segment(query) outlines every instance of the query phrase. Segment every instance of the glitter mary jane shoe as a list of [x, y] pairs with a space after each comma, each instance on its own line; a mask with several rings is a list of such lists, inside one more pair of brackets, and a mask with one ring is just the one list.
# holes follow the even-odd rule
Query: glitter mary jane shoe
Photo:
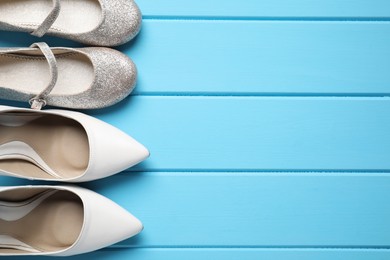
[[92, 109], [101, 108], [113, 105], [128, 96], [135, 86], [136, 78], [136, 68], [133, 62], [125, 55], [115, 50], [101, 47], [79, 48], [48, 47], [46, 43], [35, 43], [29, 48], [14, 48], [0, 49], [0, 99], [30, 102], [34, 107], [39, 109], [46, 104], [54, 106], [76, 109]]
[[72, 182], [81, 182], [94, 180], [106, 177], [124, 170], [140, 162], [149, 156], [148, 150], [134, 139], [118, 129], [102, 121], [90, 116], [77, 112], [62, 110], [39, 110], [0, 106], [0, 175], [37, 180]]
[[125, 43], [135, 37], [140, 29], [142, 16], [138, 7], [133, 0], [43, 0], [24, 1], [6, 0], [0, 0], [0, 30], [27, 32], [35, 36], [41, 37], [46, 34], [68, 39], [91, 45], [100, 46], [115, 46]]
[[138, 234], [143, 228], [142, 223], [136, 218], [114, 202], [96, 193], [83, 188], [68, 186], [22, 186], [18, 187], [0, 187], [0, 256], [46, 255], [51, 256], [68, 256], [90, 252], [110, 245]]

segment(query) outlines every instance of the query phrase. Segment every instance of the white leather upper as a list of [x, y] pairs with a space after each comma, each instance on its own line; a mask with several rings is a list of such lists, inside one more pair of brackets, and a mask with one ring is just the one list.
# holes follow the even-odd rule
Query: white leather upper
[[[89, 145], [89, 161], [87, 169], [82, 175], [74, 178], [67, 179], [63, 178], [54, 180], [72, 182], [82, 182], [94, 180], [109, 176], [124, 170], [146, 159], [149, 155], [149, 151], [141, 144], [120, 130], [102, 121], [90, 116], [78, 112], [63, 110], [54, 110], [50, 109], [42, 111], [22, 108], [18, 108], [6, 106], [0, 106], [0, 114], [6, 112], [13, 112], [17, 111], [26, 113], [49, 114], [68, 118], [76, 121], [81, 124], [87, 133]], [[26, 178], [15, 173], [3, 172], [0, 171], [0, 174], [10, 176]], [[12, 124], [12, 118], [7, 117], [9, 124]], [[48, 180], [53, 181], [53, 179], [48, 179], [34, 178], [41, 180]]]

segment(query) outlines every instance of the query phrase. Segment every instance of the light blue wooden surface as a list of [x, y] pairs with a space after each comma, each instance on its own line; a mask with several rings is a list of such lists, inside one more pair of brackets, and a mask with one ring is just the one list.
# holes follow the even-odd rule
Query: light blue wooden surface
[[223, 0], [204, 0], [192, 1], [170, 0], [137, 0], [143, 13], [146, 18], [207, 18], [213, 19], [217, 18], [234, 19], [314, 19], [378, 19], [388, 20], [390, 13], [390, 3], [386, 0], [285, 0], [247, 0], [243, 1]]
[[[151, 151], [151, 158], [137, 167], [107, 179], [83, 185], [112, 199], [139, 217], [145, 223], [145, 230], [138, 236], [107, 249], [73, 259], [257, 259], [374, 259], [390, 259], [390, 121], [389, 117], [390, 107], [390, 2], [383, 0], [368, 1], [304, 0], [274, 1], [269, 0], [221, 1], [138, 0], [145, 18], [142, 32], [134, 42], [118, 48], [133, 58], [139, 69], [139, 82], [133, 96], [112, 108], [88, 113], [118, 127], [146, 145]], [[26, 46], [39, 39], [23, 34], [0, 32], [0, 46]], [[2, 177], [0, 185], [23, 185], [31, 182]], [[44, 37], [52, 45], [79, 46], [73, 42]]]
[[390, 161], [387, 157], [390, 153], [390, 118], [387, 112], [390, 111], [390, 100], [386, 98], [364, 98], [296, 97], [292, 98], [272, 97], [188, 97], [136, 96], [107, 113], [95, 113], [98, 117], [128, 132], [148, 146], [152, 154], [151, 158], [134, 169], [149, 171], [164, 171], [168, 170], [179, 171], [281, 171], [390, 171]]
[[182, 94], [213, 95], [319, 95], [341, 96], [370, 95], [382, 96], [390, 94], [390, 74], [388, 70], [390, 66], [390, 22], [330, 22], [250, 21], [152, 20], [146, 20], [139, 38], [132, 45], [121, 48], [140, 66], [140, 81], [135, 93], [150, 95]]

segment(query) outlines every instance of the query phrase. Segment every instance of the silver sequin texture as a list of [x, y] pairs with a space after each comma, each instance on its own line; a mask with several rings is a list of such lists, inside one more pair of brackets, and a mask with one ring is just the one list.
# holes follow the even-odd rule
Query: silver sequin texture
[[[112, 49], [101, 47], [73, 48], [66, 48], [57, 47], [52, 48], [53, 52], [70, 53], [80, 53], [87, 56], [91, 61], [94, 68], [94, 81], [86, 91], [73, 95], [49, 95], [46, 100], [48, 105], [67, 108], [78, 109], [96, 109], [110, 106], [119, 102], [129, 95], [135, 87], [137, 72], [135, 65], [127, 56], [118, 51]], [[41, 90], [36, 90], [36, 92], [23, 92], [8, 88], [5, 86], [0, 86], [0, 99], [13, 100], [27, 102], [33, 97], [38, 94]], [[26, 51], [37, 50], [32, 48], [9, 48], [0, 51], [0, 55], [17, 55], [23, 57]], [[35, 57], [42, 59], [43, 55], [37, 57], [34, 53]], [[25, 57], [31, 59], [31, 55]]]
[[41, 37], [47, 33], [47, 32], [56, 20], [58, 17], [60, 12], [61, 4], [60, 0], [52, 0], [53, 4], [53, 8], [49, 15], [46, 18], [41, 24], [41, 25], [34, 30], [31, 34], [38, 37]]
[[[102, 19], [100, 24], [92, 31], [84, 33], [77, 33], [67, 32], [50, 29], [47, 32], [47, 34], [76, 41], [90, 45], [99, 46], [117, 46], [126, 43], [137, 35], [141, 27], [142, 15], [136, 3], [132, 0], [99, 0], [102, 11]], [[0, 21], [0, 30], [19, 31], [32, 33], [38, 28], [31, 29], [31, 27], [25, 27], [12, 24], [8, 24]]]

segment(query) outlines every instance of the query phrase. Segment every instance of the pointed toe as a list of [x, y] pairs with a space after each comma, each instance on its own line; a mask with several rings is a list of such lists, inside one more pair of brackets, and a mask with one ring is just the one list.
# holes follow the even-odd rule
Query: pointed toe
[[144, 228], [142, 222], [130, 213], [126, 211], [122, 211], [122, 213], [114, 216], [115, 220], [115, 223], [120, 223], [122, 224], [117, 226], [120, 227], [120, 234], [119, 231], [119, 227], [116, 233], [114, 234], [118, 234], [116, 240], [121, 241], [132, 237], [140, 233]]
[[76, 188], [80, 197], [83, 201], [85, 209], [84, 224], [82, 232], [77, 242], [75, 243], [73, 248], [70, 248], [68, 252], [64, 252], [64, 255], [72, 255], [76, 252], [90, 252], [116, 243], [136, 235], [142, 231], [143, 227], [141, 221], [116, 203], [92, 191], [81, 188]]
[[88, 168], [84, 175], [77, 179], [78, 182], [90, 181], [107, 177], [125, 170], [139, 163], [144, 160], [149, 156], [149, 152], [147, 148], [127, 134], [117, 128], [110, 125], [102, 121], [92, 118], [88, 118], [92, 121], [88, 125], [90, 129], [86, 131], [89, 133], [90, 155], [90, 159]]
[[123, 167], [126, 169], [131, 167], [143, 161], [149, 157], [150, 153], [148, 149], [143, 145], [134, 139], [128, 136], [126, 136], [122, 139], [127, 139], [126, 142], [121, 143], [122, 148], [118, 148], [123, 152], [123, 157], [117, 159], [123, 163]]
[[[107, 161], [108, 158], [112, 164], [112, 165], [116, 165], [116, 169], [112, 171], [118, 172], [125, 170], [141, 162], [146, 159], [149, 155], [149, 151], [140, 143], [120, 130], [115, 128], [116, 129], [111, 129], [112, 132], [116, 131], [115, 135], [111, 134], [110, 136], [112, 136], [110, 144], [107, 144], [106, 147], [111, 146], [108, 150], [108, 148], [104, 151], [100, 149], [98, 150], [101, 151], [101, 157], [105, 157], [105, 160], [102, 159], [100, 162]], [[113, 152], [108, 152], [111, 150]]]

